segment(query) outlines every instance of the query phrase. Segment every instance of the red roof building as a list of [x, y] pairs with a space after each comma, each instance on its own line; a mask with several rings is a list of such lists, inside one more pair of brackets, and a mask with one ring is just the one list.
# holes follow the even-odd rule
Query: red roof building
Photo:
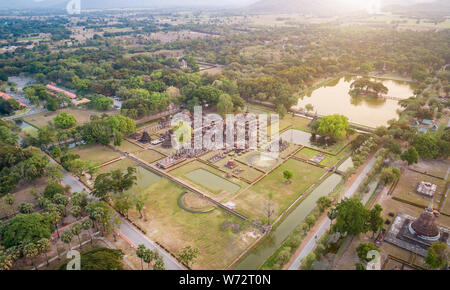
[[53, 85], [47, 83], [46, 88], [49, 90], [56, 92], [62, 93], [69, 97], [69, 98], [74, 99], [78, 97], [74, 94], [65, 90], [59, 88]]
[[[0, 97], [4, 99], [5, 100], [11, 99], [12, 97], [3, 92], [0, 92]], [[17, 100], [19, 102], [20, 106], [25, 107], [26, 107], [28, 106], [23, 103]]]
[[88, 99], [84, 98], [80, 100], [72, 100], [72, 103], [76, 106], [82, 104], [88, 103], [91, 101]]

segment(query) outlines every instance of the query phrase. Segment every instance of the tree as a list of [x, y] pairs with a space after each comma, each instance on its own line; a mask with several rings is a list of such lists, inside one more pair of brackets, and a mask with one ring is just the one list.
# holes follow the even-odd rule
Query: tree
[[62, 112], [63, 113], [58, 113], [56, 117], [54, 119], [54, 123], [56, 127], [64, 129], [67, 129], [75, 125], [76, 124], [76, 120], [74, 116], [74, 115], [68, 113]]
[[355, 270], [366, 270], [366, 266], [362, 263], [359, 262], [355, 263]]
[[197, 248], [193, 248], [190, 246], [185, 246], [187, 247], [183, 248], [181, 252], [178, 256], [178, 260], [182, 262], [183, 264], [189, 268], [190, 266], [196, 259], [198, 257], [199, 251]]
[[335, 115], [326, 116], [319, 120], [318, 132], [320, 135], [339, 138], [344, 136], [349, 128], [348, 118], [345, 116], [337, 114], [333, 114]]
[[20, 245], [22, 242], [27, 241], [33, 243], [42, 238], [49, 238], [51, 233], [53, 232], [53, 227], [45, 216], [38, 213], [33, 213], [31, 214], [20, 214], [0, 224], [0, 232], [1, 244], [7, 248]]
[[275, 213], [275, 209], [276, 205], [275, 204], [272, 200], [273, 195], [274, 194], [270, 193], [266, 202], [263, 208], [263, 213], [264, 215], [267, 219], [267, 224], [269, 225], [271, 224], [270, 220], [274, 213]]
[[162, 258], [158, 257], [155, 261], [155, 263], [153, 267], [153, 270], [165, 270], [164, 262], [163, 262]]
[[140, 216], [139, 218], [142, 219], [143, 217], [142, 210], [144, 209], [146, 200], [147, 200], [148, 196], [149, 195], [139, 194], [135, 199], [135, 206], [137, 211], [139, 212]]
[[332, 206], [332, 201], [329, 197], [325, 196], [323, 196], [319, 198], [316, 203], [318, 205], [321, 212], [325, 212], [324, 211]]
[[361, 243], [356, 249], [357, 254], [359, 258], [367, 262], [370, 262], [372, 259], [372, 257], [368, 257], [368, 253], [371, 251], [378, 251], [379, 253], [379, 249], [372, 243]]
[[220, 94], [219, 100], [217, 104], [217, 112], [223, 117], [227, 114], [233, 113], [234, 109], [234, 107], [232, 99], [230, 95], [226, 94], [222, 94], [221, 96]]
[[74, 205], [70, 208], [70, 214], [78, 220], [78, 219], [81, 214], [82, 210], [80, 206]]
[[64, 194], [64, 188], [61, 184], [53, 182], [53, 183], [48, 184], [45, 189], [43, 195], [45, 198], [52, 199], [57, 194]]
[[366, 233], [369, 229], [368, 219], [369, 217], [369, 212], [361, 202], [358, 198], [344, 198], [341, 202], [336, 205], [335, 209], [331, 212], [329, 216], [334, 217], [331, 219], [336, 219], [336, 222], [333, 226], [333, 231], [338, 232], [342, 234], [347, 234], [355, 236], [361, 233]]
[[407, 150], [403, 152], [400, 156], [401, 160], [409, 162], [408, 163], [408, 165], [412, 165], [413, 164], [418, 163], [419, 154], [418, 153], [414, 146], [412, 146]]
[[430, 134], [418, 134], [420, 135], [416, 135], [414, 139], [413, 144], [418, 153], [421, 158], [427, 158], [432, 159], [436, 158], [439, 154], [439, 148], [438, 146], [436, 137]]
[[88, 232], [91, 242], [91, 245], [93, 240], [92, 237], [91, 233], [90, 231], [92, 227], [93, 224], [91, 219], [85, 218], [87, 219], [85, 219], [81, 222], [82, 228]]
[[70, 230], [66, 230], [61, 234], [61, 238], [60, 236], [62, 242], [68, 245], [68, 250], [69, 252], [71, 248], [71, 244], [73, 237], [73, 235], [71, 231]]
[[283, 172], [283, 176], [286, 180], [286, 183], [289, 184], [293, 181], [290, 180], [293, 178], [293, 172], [290, 170], [286, 170]]
[[135, 174], [136, 173], [136, 169], [132, 167], [128, 167], [126, 173], [123, 173], [119, 170], [115, 170], [111, 172], [107, 173], [101, 174], [97, 177], [94, 183], [94, 189], [92, 193], [95, 196], [103, 200], [107, 200], [109, 197], [109, 192], [116, 193], [120, 195], [125, 191], [132, 188], [135, 184], [137, 178]]
[[384, 220], [381, 216], [382, 208], [379, 204], [376, 204], [369, 214], [369, 225], [370, 229], [373, 233], [372, 239], [373, 237], [374, 239], [375, 233], [383, 227]]
[[140, 257], [141, 263], [141, 267], [143, 271], [143, 260], [145, 255], [145, 251], [147, 250], [145, 246], [146, 245], [140, 244], [136, 249], [136, 255], [139, 259]]
[[316, 219], [314, 215], [310, 215], [306, 217], [305, 220], [306, 224], [307, 224], [309, 229], [316, 223]]
[[42, 238], [36, 242], [36, 246], [38, 250], [39, 254], [45, 254], [47, 263], [47, 267], [49, 265], [48, 252], [49, 251], [51, 247], [50, 240], [46, 238]]
[[82, 248], [82, 244], [81, 242], [80, 235], [83, 229], [81, 223], [76, 222], [71, 226], [70, 230], [73, 235], [77, 235], [79, 242], [80, 246], [80, 250]]
[[29, 214], [33, 212], [34, 211], [34, 207], [31, 203], [23, 202], [21, 203], [20, 203], [18, 207], [18, 211], [23, 214]]
[[391, 184], [394, 180], [398, 179], [401, 175], [401, 174], [398, 168], [395, 168], [389, 167], [387, 168], [383, 168], [381, 172], [380, 179], [381, 183], [385, 185]]
[[429, 266], [430, 268], [435, 269], [441, 269], [445, 266], [448, 265], [449, 260], [449, 256], [448, 247], [447, 243], [438, 242], [434, 242], [428, 250], [427, 253], [427, 257], [426, 255], [425, 261]]
[[150, 263], [155, 260], [156, 255], [157, 254], [149, 249], [146, 249], [144, 252], [143, 257], [143, 261], [148, 264], [148, 270], [150, 267]]
[[[121, 250], [112, 249], [101, 247], [97, 247], [87, 251], [82, 252], [80, 258], [81, 270], [122, 270], [123, 268], [122, 262], [124, 254]], [[67, 270], [67, 263], [65, 263], [58, 268], [61, 270]]]
[[37, 268], [34, 263], [34, 259], [39, 253], [38, 249], [34, 243], [27, 243], [23, 248], [23, 253], [25, 257], [30, 259], [34, 268], [37, 270]]
[[305, 109], [308, 113], [313, 111], [314, 110], [314, 106], [311, 104], [307, 104], [305, 107]]

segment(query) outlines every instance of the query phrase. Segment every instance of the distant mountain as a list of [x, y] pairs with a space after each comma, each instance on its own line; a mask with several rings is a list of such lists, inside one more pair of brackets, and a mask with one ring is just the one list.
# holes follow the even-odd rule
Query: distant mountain
[[[425, 7], [434, 6], [434, 4], [430, 2], [434, 0], [362, 0], [358, 1], [354, 0], [259, 0], [259, 1], [248, 6], [245, 10], [251, 13], [294, 13], [320, 15], [336, 15], [338, 14], [364, 10], [379, 11], [385, 7], [397, 7], [397, 8], [414, 5], [422, 5]], [[449, 0], [439, 0], [439, 2], [449, 2]], [[420, 4], [422, 2], [428, 2]]]
[[412, 5], [407, 6], [403, 5], [393, 5], [385, 7], [384, 11], [387, 11], [398, 14], [404, 14], [416, 16], [420, 17], [421, 16], [439, 17], [450, 16], [450, 0], [439, 0], [434, 2], [424, 3], [420, 3]]

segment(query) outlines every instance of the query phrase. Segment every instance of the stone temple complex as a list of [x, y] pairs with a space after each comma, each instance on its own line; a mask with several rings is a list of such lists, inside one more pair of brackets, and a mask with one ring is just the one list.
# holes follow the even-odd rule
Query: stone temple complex
[[436, 222], [436, 214], [432, 207], [433, 200], [430, 204], [417, 219], [405, 214], [401, 213], [398, 214], [391, 227], [386, 235], [384, 240], [399, 247], [415, 253], [422, 256], [426, 256], [428, 248], [436, 241], [444, 242], [448, 244], [450, 231], [448, 229], [438, 226]]

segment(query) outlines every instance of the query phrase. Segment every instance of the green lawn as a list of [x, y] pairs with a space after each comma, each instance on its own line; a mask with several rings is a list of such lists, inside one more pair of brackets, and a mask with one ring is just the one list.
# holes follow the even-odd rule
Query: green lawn
[[108, 172], [119, 169], [120, 170], [125, 170], [129, 167], [135, 167], [136, 165], [136, 163], [130, 159], [126, 158], [112, 163], [105, 166], [100, 167], [97, 174], [107, 173]]
[[141, 151], [137, 153], [134, 154], [134, 155], [143, 160], [149, 163], [152, 163], [162, 158], [164, 158], [164, 155], [156, 151], [149, 149], [150, 150]]
[[437, 188], [434, 200], [434, 208], [439, 210], [442, 197], [446, 190], [445, 185], [445, 181], [422, 174], [418, 173], [408, 170], [406, 170], [393, 192], [392, 196], [399, 199], [407, 202], [412, 203], [424, 208], [428, 206], [431, 200], [429, 197], [426, 197], [416, 192], [417, 186], [421, 181], [430, 182], [437, 185]]
[[[161, 179], [145, 188], [134, 192], [145, 196], [147, 200], [144, 211], [145, 218], [139, 219], [139, 213], [134, 209], [130, 211], [129, 218], [146, 231], [147, 236], [162, 245], [172, 253], [176, 255], [186, 246], [191, 246], [199, 249], [199, 255], [194, 264], [192, 269], [223, 269], [228, 265], [247, 247], [259, 236], [259, 232], [237, 217], [217, 208], [210, 212], [196, 214], [185, 211], [178, 206], [178, 197], [187, 190], [162, 177]], [[236, 233], [232, 232], [230, 228], [222, 229], [222, 225], [226, 222], [241, 225], [242, 232]]]
[[122, 140], [122, 142], [120, 146], [114, 146], [121, 151], [129, 153], [134, 153], [138, 151], [144, 150], [144, 148], [140, 147], [139, 146], [132, 143], [126, 140]]
[[97, 144], [90, 145], [84, 145], [78, 146], [72, 149], [70, 149], [70, 153], [78, 154], [82, 160], [86, 161], [90, 161], [94, 162], [99, 163], [99, 165], [117, 158], [121, 156], [120, 154], [116, 152], [109, 148], [109, 147]]
[[[323, 169], [294, 159], [290, 159], [247, 191], [241, 194], [231, 202], [235, 203], [237, 211], [253, 219], [259, 219], [265, 221], [262, 209], [267, 202], [270, 193], [272, 195], [272, 200], [276, 205], [275, 219], [286, 209], [307, 189], [321, 176], [327, 171]], [[286, 184], [283, 175], [284, 170], [291, 170], [294, 175], [291, 184]]]

